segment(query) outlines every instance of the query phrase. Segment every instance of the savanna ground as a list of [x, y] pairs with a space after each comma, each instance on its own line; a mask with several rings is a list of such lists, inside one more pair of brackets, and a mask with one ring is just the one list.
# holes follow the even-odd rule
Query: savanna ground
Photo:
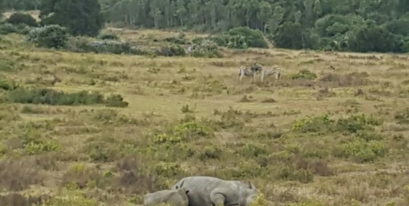
[[[24, 42], [21, 36], [9, 35], [0, 40], [1, 101], [0, 122], [0, 206], [25, 206], [33, 203], [46, 206], [139, 205], [145, 193], [167, 188], [180, 178], [191, 175], [209, 175], [227, 179], [249, 180], [257, 186], [271, 205], [326, 205], [333, 206], [356, 205], [409, 205], [409, 104], [409, 57], [405, 55], [313, 52], [272, 49], [224, 50], [224, 58], [160, 57], [72, 53], [37, 48]], [[275, 86], [271, 77], [264, 83], [252, 83], [248, 77], [241, 83], [237, 81], [238, 66], [256, 61], [267, 66], [275, 64], [281, 67], [284, 78]], [[112, 29], [123, 38], [137, 42], [152, 42], [152, 36], [160, 42], [162, 37], [178, 33], [153, 31], [131, 31]], [[81, 91], [99, 92], [105, 96], [120, 94], [129, 105], [107, 103]], [[49, 89], [45, 90], [29, 90], [28, 87]], [[70, 98], [78, 104], [68, 105]], [[62, 80], [56, 82], [53, 75]], [[46, 104], [31, 104], [39, 101]]]

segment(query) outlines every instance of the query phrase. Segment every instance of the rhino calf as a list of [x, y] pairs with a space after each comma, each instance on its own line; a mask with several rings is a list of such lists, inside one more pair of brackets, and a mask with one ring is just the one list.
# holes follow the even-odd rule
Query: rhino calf
[[184, 188], [180, 188], [178, 189], [168, 190], [164, 190], [146, 194], [144, 198], [144, 206], [153, 205], [155, 205], [165, 203], [169, 204], [173, 206], [188, 206], [189, 201], [187, 195], [190, 191]]

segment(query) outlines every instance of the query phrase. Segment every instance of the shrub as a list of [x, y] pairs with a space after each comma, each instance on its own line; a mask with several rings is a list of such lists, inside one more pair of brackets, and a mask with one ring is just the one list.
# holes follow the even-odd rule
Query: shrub
[[337, 155], [341, 157], [350, 158], [360, 163], [371, 162], [378, 158], [379, 157], [384, 157], [388, 151], [383, 141], [375, 141], [377, 140], [367, 142], [361, 139], [357, 139], [343, 144], [342, 144], [337, 148], [336, 155]]
[[25, 25], [14, 25], [9, 23], [1, 24], [0, 22], [0, 34], [5, 35], [12, 33], [20, 34], [24, 35], [30, 32], [29, 27], [28, 27]]
[[336, 126], [338, 131], [342, 132], [357, 133], [360, 131], [367, 130], [373, 130], [372, 126], [377, 126], [382, 124], [382, 121], [373, 117], [371, 114], [371, 116], [367, 116], [363, 114], [359, 115], [353, 115], [347, 118], [339, 119], [337, 122]]
[[114, 139], [110, 137], [104, 137], [102, 138], [97, 140], [93, 139], [93, 138], [88, 141], [84, 148], [84, 150], [93, 161], [98, 162], [111, 162], [116, 160], [120, 154], [120, 150], [118, 145], [116, 144]]
[[209, 57], [207, 58], [221, 57], [221, 55], [219, 51], [218, 52], [218, 48], [217, 44], [212, 41], [208, 40], [204, 40], [199, 43], [201, 44], [194, 44], [192, 48], [192, 56], [197, 57]]
[[123, 101], [123, 97], [120, 95], [111, 95], [110, 97], [109, 95], [105, 101], [106, 102], [106, 106], [111, 107], [127, 107], [129, 103], [125, 101]]
[[0, 89], [2, 89], [8, 91], [14, 90], [18, 87], [16, 83], [15, 82], [3, 79], [0, 78]]
[[244, 48], [249, 47], [264, 48], [268, 48], [267, 42], [265, 40], [261, 31], [257, 30], [251, 29], [248, 27], [238, 27], [232, 29], [225, 33], [223, 38], [225, 38], [224, 42], [225, 46], [227, 46], [231, 48]]
[[43, 182], [44, 178], [39, 172], [38, 168], [35, 168], [36, 165], [30, 164], [21, 160], [17, 159], [9, 159], [0, 161], [0, 189], [3, 191], [21, 191], [29, 188], [31, 185], [40, 184]]
[[125, 107], [129, 104], [123, 101], [123, 98], [119, 95], [112, 95], [105, 99], [103, 95], [97, 92], [91, 93], [84, 91], [73, 93], [67, 93], [60, 91], [56, 91], [51, 89], [37, 88], [18, 88], [8, 93], [8, 101], [15, 103], [41, 104], [56, 105], [82, 105], [101, 104], [105, 104], [109, 107]]
[[220, 159], [222, 152], [222, 150], [217, 146], [213, 145], [211, 146], [207, 146], [200, 152], [199, 157], [200, 160], [205, 161], [208, 159]]
[[[14, 62], [13, 62], [9, 60], [0, 58], [0, 71], [3, 72], [12, 72], [14, 68], [14, 64], [15, 66]], [[4, 81], [6, 80], [1, 80]]]
[[291, 76], [292, 79], [302, 79], [313, 80], [317, 78], [317, 75], [314, 73], [306, 69], [302, 69], [304, 70], [300, 70], [298, 73]]
[[409, 124], [409, 108], [406, 109], [402, 111], [397, 112], [395, 115], [395, 120], [396, 120], [398, 124]]
[[113, 39], [95, 40], [91, 38], [87, 37], [78, 36], [76, 37], [69, 37], [67, 42], [65, 48], [66, 49], [73, 52], [88, 52], [101, 53], [124, 54], [146, 54], [146, 52], [131, 46], [128, 42], [120, 41]]
[[31, 27], [36, 27], [37, 25], [37, 21], [29, 14], [19, 13], [15, 13], [13, 14], [5, 21], [11, 24], [17, 25], [20, 24], [24, 24]]
[[119, 40], [119, 38], [116, 34], [112, 33], [103, 33], [99, 35], [98, 38], [104, 40]]
[[325, 114], [327, 115], [323, 115], [314, 117], [308, 117], [298, 120], [292, 125], [291, 130], [305, 133], [306, 132], [324, 132], [328, 131], [332, 129], [332, 125], [334, 121], [329, 118], [329, 115]]
[[178, 45], [169, 45], [161, 47], [158, 51], [157, 49], [157, 54], [163, 56], [170, 56], [168, 57], [175, 56], [185, 56], [186, 54], [184, 48]]
[[66, 29], [65, 28], [58, 25], [47, 25], [49, 26], [39, 27], [41, 28], [36, 28], [30, 31], [29, 34], [27, 38], [28, 41], [36, 44], [37, 46], [42, 47], [49, 48], [53, 48], [57, 49], [64, 48], [68, 39], [68, 33]]

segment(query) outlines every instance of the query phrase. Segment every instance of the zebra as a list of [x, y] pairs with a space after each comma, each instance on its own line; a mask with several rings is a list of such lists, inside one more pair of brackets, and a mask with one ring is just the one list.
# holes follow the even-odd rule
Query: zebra
[[240, 83], [241, 82], [243, 77], [246, 76], [253, 77], [253, 81], [252, 79], [253, 82], [255, 78], [255, 72], [250, 68], [251, 69], [244, 67], [246, 66], [242, 66], [239, 68], [239, 72], [238, 74]]
[[268, 69], [262, 70], [261, 73], [261, 81], [263, 82], [265, 77], [272, 75], [274, 75], [275, 79], [276, 79], [275, 82], [276, 82], [281, 79], [281, 71], [279, 67], [277, 66], [273, 66], [275, 67], [272, 67]]

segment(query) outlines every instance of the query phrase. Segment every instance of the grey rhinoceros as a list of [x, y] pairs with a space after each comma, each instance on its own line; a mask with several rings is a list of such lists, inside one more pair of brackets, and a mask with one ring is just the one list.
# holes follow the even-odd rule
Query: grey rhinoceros
[[189, 193], [189, 191], [184, 188], [178, 188], [180, 189], [168, 190], [163, 190], [152, 193], [149, 193], [144, 196], [144, 206], [161, 204], [162, 203], [167, 203], [174, 206], [188, 206], [188, 200], [187, 193]]
[[203, 176], [193, 176], [189, 177], [185, 177], [178, 182], [172, 186], [172, 189], [177, 189], [183, 187], [188, 189], [189, 193], [187, 194], [189, 201], [189, 206], [211, 206], [220, 205], [231, 206], [235, 205], [238, 206], [242, 206], [249, 205], [258, 192], [254, 185], [250, 183], [246, 183], [239, 181], [223, 180], [215, 177]]

